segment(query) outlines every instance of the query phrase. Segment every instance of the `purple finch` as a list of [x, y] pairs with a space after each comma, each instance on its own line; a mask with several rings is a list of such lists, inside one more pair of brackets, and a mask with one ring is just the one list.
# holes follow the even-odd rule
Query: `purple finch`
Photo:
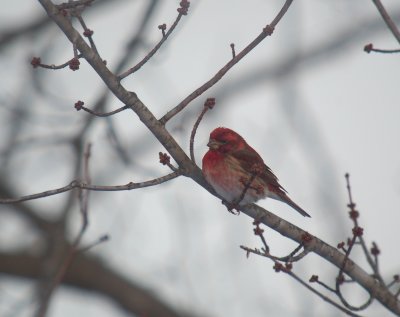
[[311, 216], [289, 198], [285, 189], [279, 184], [278, 179], [264, 162], [260, 155], [250, 146], [246, 142], [239, 134], [227, 128], [219, 127], [211, 132], [208, 144], [209, 150], [204, 156], [202, 162], [202, 170], [205, 178], [214, 189], [225, 201], [229, 205], [233, 208], [249, 204], [258, 201], [259, 199], [269, 197], [284, 202], [289, 205], [304, 216], [309, 217]]

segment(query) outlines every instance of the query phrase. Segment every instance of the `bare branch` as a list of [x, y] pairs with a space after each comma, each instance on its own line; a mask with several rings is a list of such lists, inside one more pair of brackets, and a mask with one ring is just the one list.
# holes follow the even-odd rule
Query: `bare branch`
[[[384, 282], [377, 265], [377, 261], [374, 261], [371, 256], [368, 249], [362, 234], [357, 236], [358, 239], [363, 250], [365, 256], [370, 266], [374, 273], [374, 277], [382, 284], [384, 284]], [[356, 205], [353, 200], [352, 195], [350, 181], [350, 176], [347, 172], [345, 176], [346, 180], [346, 185], [348, 192], [349, 202], [348, 206], [350, 209], [349, 215], [354, 224], [354, 228], [359, 227], [358, 222], [359, 213], [355, 208]], [[348, 247], [351, 249], [352, 245]], [[354, 233], [354, 229], [353, 230], [353, 235]], [[353, 244], [356, 241], [354, 240]]]
[[[82, 217], [82, 224], [81, 229], [73, 244], [73, 248], [76, 249], [79, 244], [86, 229], [88, 225], [88, 213], [89, 195], [89, 191], [81, 189], [79, 191], [80, 208], [80, 212]], [[84, 154], [83, 175], [83, 179], [86, 184], [91, 184], [89, 169], [89, 159], [91, 155], [91, 142], [86, 147]]]
[[188, 104], [207, 90], [216, 84], [229, 70], [251, 51], [268, 36], [272, 35], [274, 29], [289, 8], [293, 0], [286, 0], [286, 1], [282, 8], [278, 14], [271, 23], [272, 24], [266, 26], [260, 34], [246, 47], [233, 58], [222, 68], [209, 80], [189, 95], [182, 101], [176, 106], [165, 114], [159, 121], [164, 125], [173, 117], [185, 108]]
[[24, 196], [17, 198], [0, 198], [0, 204], [12, 204], [21, 202], [55, 195], [69, 191], [76, 188], [89, 190], [96, 191], [118, 191], [129, 190], [147, 187], [154, 186], [166, 182], [175, 178], [181, 175], [181, 172], [176, 171], [167, 175], [151, 180], [143, 182], [135, 183], [131, 182], [125, 185], [110, 186], [106, 186], [90, 185], [78, 180], [74, 180], [68, 185], [56, 189], [50, 190], [35, 194]]
[[293, 278], [305, 287], [318, 296], [325, 301], [332, 305], [346, 314], [350, 316], [357, 317], [361, 317], [361, 315], [359, 315], [343, 307], [328, 297], [324, 295], [320, 292], [301, 279], [301, 278], [291, 271], [287, 272], [284, 272]]
[[74, 15], [77, 18], [81, 25], [84, 30], [83, 35], [88, 38], [90, 45], [96, 54], [99, 54], [96, 46], [93, 39], [93, 34], [94, 32], [86, 26], [86, 24], [83, 19], [80, 12], [75, 12]]
[[100, 117], [106, 117], [111, 116], [130, 108], [129, 106], [124, 106], [112, 111], [104, 113], [99, 112], [95, 111], [92, 110], [83, 106], [84, 103], [80, 100], [75, 103], [75, 109], [78, 111], [83, 110], [95, 116]]
[[163, 37], [162, 38], [156, 46], [136, 65], [118, 76], [119, 80], [121, 80], [134, 73], [137, 71], [152, 58], [153, 55], [159, 50], [162, 45], [168, 38], [172, 33], [178, 24], [184, 14], [180, 11], [176, 19], [167, 32], [165, 32], [165, 30], [164, 25], [159, 26], [163, 33]]
[[[176, 107], [169, 112], [159, 121], [140, 100], [135, 93], [127, 91], [120, 83], [119, 78], [112, 73], [81, 37], [68, 20], [64, 18], [49, 0], [39, 0], [50, 16], [59, 26], [73, 44], [95, 70], [117, 98], [121, 100], [124, 105], [128, 105], [145, 125], [163, 145], [178, 164], [183, 175], [189, 176], [207, 189], [209, 189], [200, 171], [186, 155], [165, 128], [165, 123], [185, 107], [192, 100], [220, 80], [229, 69], [249, 52], [266, 36], [271, 35], [276, 23], [281, 19], [292, 1], [286, 1], [284, 6], [271, 25], [266, 27], [260, 35], [233, 59], [233, 63], [229, 64], [208, 82], [209, 86], [204, 89], [204, 85], [186, 98], [187, 104], [181, 103], [181, 110]], [[253, 218], [262, 220], [262, 222], [292, 240], [303, 243], [303, 236], [307, 234], [311, 237], [306, 246], [308, 252], [314, 252], [340, 268], [346, 258], [341, 252], [306, 232], [261, 208], [254, 205], [241, 206], [241, 210]], [[392, 311], [398, 313], [400, 309], [396, 300], [391, 293], [352, 261], [348, 258], [342, 270], [365, 288], [373, 297], [378, 299], [382, 304]]]
[[50, 64], [52, 65], [41, 63], [41, 59], [38, 57], [33, 57], [31, 61], [31, 65], [35, 68], [39, 67], [47, 69], [56, 70], [62, 69], [66, 67], [71, 65], [71, 63], [76, 62], [76, 59], [80, 59], [82, 56], [82, 54], [77, 54], [77, 56], [62, 64], [58, 65]]
[[190, 175], [201, 185], [208, 189], [209, 186], [204, 179], [200, 170], [194, 165], [175, 140], [160, 122], [154, 116], [149, 109], [145, 106], [134, 92], [127, 91], [120, 83], [118, 79], [106, 66], [99, 56], [93, 53], [92, 49], [87, 44], [78, 32], [74, 29], [69, 20], [64, 17], [53, 4], [50, 0], [38, 0], [49, 15], [57, 24], [66, 35], [71, 42], [76, 44], [77, 47], [88, 62], [96, 71], [100, 77], [116, 97], [121, 100], [123, 104], [128, 105], [135, 113], [144, 124], [167, 150], [180, 167], [184, 166], [181, 172], [185, 175]]
[[103, 235], [95, 241], [92, 243], [88, 245], [77, 250], [76, 251], [76, 252], [83, 253], [88, 251], [93, 248], [102, 243], [110, 240], [110, 236], [108, 234], [104, 234], [106, 235]]
[[400, 32], [391, 18], [384, 7], [380, 0], [372, 0], [382, 17], [388, 27], [398, 42], [400, 43]]
[[203, 110], [202, 111], [198, 117], [193, 127], [190, 138], [190, 155], [191, 159], [195, 165], [194, 144], [194, 140], [197, 129], [202, 119], [206, 112], [214, 107], [215, 103], [215, 98], [207, 98], [207, 99], [204, 104]]
[[400, 53], [400, 49], [378, 49], [373, 47], [373, 43], [372, 45], [371, 43], [364, 46], [364, 51], [368, 53], [373, 52], [382, 53], [387, 54]]
[[232, 58], [235, 58], [236, 57], [235, 44], [233, 43], [230, 44], [232, 54]]
[[[306, 246], [307, 251], [315, 253], [322, 257], [339, 268], [342, 266], [345, 256], [335, 248], [331, 246], [314, 236], [281, 218], [258, 206], [251, 204], [240, 208], [241, 212], [245, 213], [253, 219], [258, 219], [264, 224], [286, 237], [300, 244], [304, 242], [304, 235], [307, 234], [310, 238]], [[347, 259], [343, 272], [347, 274], [366, 290], [374, 298], [379, 300], [379, 302], [393, 312], [400, 315], [400, 308], [397, 300], [384, 285], [377, 283], [375, 278], [371, 276], [350, 259]]]

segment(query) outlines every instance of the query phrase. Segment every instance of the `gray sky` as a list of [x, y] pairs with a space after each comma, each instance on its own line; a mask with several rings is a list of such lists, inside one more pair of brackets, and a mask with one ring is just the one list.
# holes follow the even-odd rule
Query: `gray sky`
[[[206, 97], [217, 97], [216, 109], [207, 114], [199, 129], [195, 145], [198, 165], [205, 151], [209, 132], [217, 126], [226, 126], [239, 132], [260, 154], [276, 174], [293, 199], [312, 215], [312, 219], [302, 219], [286, 205], [268, 199], [259, 204], [334, 245], [350, 235], [351, 224], [347, 217], [347, 199], [344, 174], [350, 172], [354, 199], [361, 214], [360, 225], [364, 228], [366, 242], [376, 241], [382, 250], [381, 269], [389, 277], [398, 272], [399, 263], [397, 234], [400, 212], [400, 108], [399, 102], [400, 64], [399, 55], [366, 54], [362, 48], [369, 42], [380, 48], [397, 48], [398, 44], [387, 29], [371, 1], [330, 1], [308, 0], [294, 3], [273, 34], [238, 64], [214, 87], [192, 103], [185, 112], [171, 121], [168, 127], [187, 150], [191, 126]], [[284, 275], [275, 273], [269, 260], [252, 256], [248, 260], [238, 246], [260, 247], [260, 243], [252, 234], [251, 220], [244, 215], [235, 217], [226, 212], [220, 202], [190, 180], [181, 178], [157, 188], [115, 193], [93, 193], [91, 203], [90, 225], [84, 241], [94, 241], [100, 234], [109, 233], [113, 239], [91, 251], [132, 278], [138, 280], [167, 300], [210, 316], [308, 316], [338, 316], [336, 311]], [[160, 52], [136, 74], [123, 81], [124, 86], [135, 92], [158, 118], [217, 72], [231, 57], [230, 43], [235, 43], [237, 52], [247, 45], [276, 14], [282, 1], [193, 0], [188, 14]], [[90, 132], [90, 140], [93, 144], [92, 175], [94, 183], [112, 185], [144, 180], [168, 173], [168, 169], [158, 164], [157, 153], [163, 150], [149, 134], [139, 120], [129, 112], [112, 117], [113, 125], [132, 159], [131, 165], [125, 166], [110, 149], [107, 121], [99, 118]], [[80, 71], [43, 71], [43, 89], [51, 96], [45, 100], [37, 96], [28, 103], [34, 114], [28, 130], [18, 141], [50, 134], [70, 135], [86, 115], [73, 109], [72, 104], [81, 99], [90, 107], [104, 87], [94, 71], [82, 59]], [[17, 101], [22, 97], [21, 88], [30, 83], [28, 62], [31, 56], [41, 56], [44, 63], [59, 64], [71, 58], [72, 48], [56, 27], [39, 37], [14, 43], [1, 54], [0, 62], [4, 75], [0, 82], [0, 100]], [[69, 152], [61, 146], [41, 148], [29, 154], [21, 152], [7, 168], [10, 175], [19, 174], [12, 180], [24, 195], [66, 185], [70, 180]], [[84, 17], [88, 27], [94, 30], [94, 39], [101, 55], [112, 69], [124, 53], [126, 42], [139, 23], [138, 16], [147, 1], [117, 1], [114, 8], [101, 9]], [[125, 316], [102, 297], [60, 289], [54, 299], [49, 316]], [[131, 60], [133, 66], [160, 38], [159, 24], [172, 25], [179, 1], [165, 0], [151, 21], [142, 49]], [[36, 1], [12, 1], [0, 10], [0, 29], [5, 30], [44, 11]], [[312, 255], [295, 267], [306, 280], [313, 274], [323, 275], [327, 283], [336, 271]], [[8, 297], [23, 301], [30, 293], [26, 282], [2, 279]], [[267, 228], [266, 233], [274, 253], [285, 254], [293, 245]], [[0, 246], [5, 248], [24, 227], [16, 222], [15, 229], [1, 232], [4, 225], [0, 224]], [[33, 203], [51, 212], [49, 206], [64, 200], [59, 196]], [[384, 1], [388, 11], [400, 16], [399, 1]], [[390, 316], [385, 309], [375, 304], [366, 315]], [[71, 234], [76, 234], [80, 219], [78, 212], [71, 221]], [[109, 110], [122, 106], [113, 98], [109, 98]], [[10, 115], [8, 107], [0, 107], [0, 117]], [[141, 139], [153, 146], [141, 152]], [[17, 316], [30, 316], [29, 309], [24, 309]], [[0, 304], [0, 315], [10, 311], [9, 307], [2, 309]], [[362, 259], [361, 253], [356, 253], [353, 259]]]

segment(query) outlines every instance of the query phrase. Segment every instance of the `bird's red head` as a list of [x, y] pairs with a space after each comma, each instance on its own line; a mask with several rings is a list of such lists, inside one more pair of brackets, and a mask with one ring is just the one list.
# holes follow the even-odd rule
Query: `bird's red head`
[[232, 130], [224, 127], [220, 127], [215, 129], [211, 132], [209, 141], [207, 145], [211, 150], [215, 150], [220, 152], [225, 153], [238, 150], [245, 147], [246, 143], [244, 139], [238, 134]]

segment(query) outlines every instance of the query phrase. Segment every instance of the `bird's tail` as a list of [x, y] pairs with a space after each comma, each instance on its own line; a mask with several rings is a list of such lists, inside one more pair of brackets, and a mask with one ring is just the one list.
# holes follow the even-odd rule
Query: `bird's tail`
[[280, 195], [281, 200], [286, 203], [293, 208], [302, 215], [306, 217], [311, 217], [308, 213], [299, 206], [293, 201], [285, 194], [284, 196], [282, 195]]

